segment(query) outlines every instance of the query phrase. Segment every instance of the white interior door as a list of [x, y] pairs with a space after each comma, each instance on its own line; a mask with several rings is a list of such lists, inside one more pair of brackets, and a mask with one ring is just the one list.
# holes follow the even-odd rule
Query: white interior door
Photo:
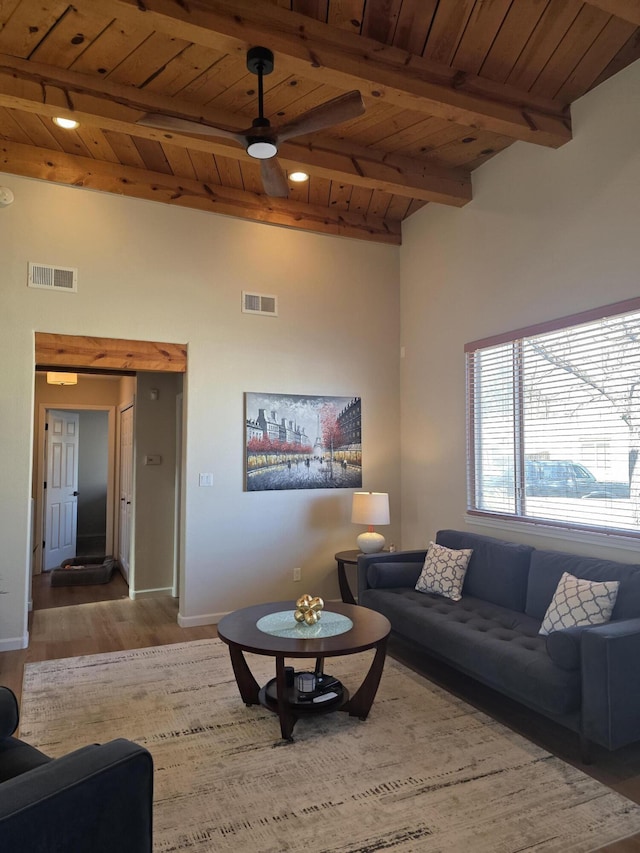
[[121, 412], [120, 423], [120, 498], [118, 558], [124, 575], [127, 581], [129, 580], [131, 537], [133, 485], [133, 405]]
[[75, 412], [49, 410], [47, 416], [46, 445], [45, 515], [44, 552], [44, 571], [49, 570], [61, 564], [62, 560], [76, 556], [78, 473], [79, 415]]

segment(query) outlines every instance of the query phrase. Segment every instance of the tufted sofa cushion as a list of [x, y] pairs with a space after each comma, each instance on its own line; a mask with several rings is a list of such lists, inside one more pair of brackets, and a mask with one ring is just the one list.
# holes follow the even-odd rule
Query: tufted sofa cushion
[[361, 603], [386, 615], [393, 629], [424, 647], [440, 658], [475, 676], [485, 683], [534, 708], [553, 715], [562, 715], [575, 711], [580, 705], [580, 675], [577, 669], [568, 670], [555, 665], [547, 653], [545, 637], [538, 636], [540, 621], [524, 614], [466, 595], [458, 602], [404, 588], [390, 589], [367, 589], [362, 595]]

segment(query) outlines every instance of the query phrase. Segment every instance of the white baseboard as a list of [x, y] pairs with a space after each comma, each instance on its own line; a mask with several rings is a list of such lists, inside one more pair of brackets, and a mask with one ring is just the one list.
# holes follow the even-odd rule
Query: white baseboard
[[[218, 623], [229, 612], [224, 612], [208, 614], [204, 614], [188, 617], [183, 616], [179, 611], [177, 620], [179, 627], [195, 627], [209, 625], [217, 625]], [[341, 602], [340, 598], [334, 599], [325, 599], [326, 602], [332, 601]]]
[[29, 635], [28, 632], [22, 637], [8, 638], [0, 641], [0, 652], [18, 650], [27, 648], [29, 644]]
[[228, 613], [224, 612], [219, 613], [205, 614], [190, 617], [186, 617], [179, 613], [177, 619], [178, 625], [185, 628], [209, 625], [216, 625]]
[[171, 586], [166, 588], [161, 588], [141, 590], [137, 590], [129, 589], [129, 595], [130, 599], [134, 600], [146, 598], [155, 598], [168, 596], [172, 596], [172, 590]]

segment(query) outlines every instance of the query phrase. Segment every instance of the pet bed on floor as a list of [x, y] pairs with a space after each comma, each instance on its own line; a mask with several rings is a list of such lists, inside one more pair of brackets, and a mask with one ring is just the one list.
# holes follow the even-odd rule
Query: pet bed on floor
[[102, 584], [110, 582], [117, 561], [111, 556], [93, 556], [78, 556], [65, 560], [61, 565], [51, 571], [51, 587], [62, 586]]

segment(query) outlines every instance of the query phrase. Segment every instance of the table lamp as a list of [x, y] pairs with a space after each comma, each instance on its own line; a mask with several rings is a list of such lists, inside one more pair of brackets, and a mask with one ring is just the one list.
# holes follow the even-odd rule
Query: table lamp
[[357, 537], [357, 544], [360, 551], [367, 554], [381, 552], [385, 544], [385, 538], [374, 530], [374, 525], [385, 525], [390, 523], [388, 493], [364, 492], [355, 492], [353, 496], [352, 511], [352, 523], [368, 525], [368, 530]]

